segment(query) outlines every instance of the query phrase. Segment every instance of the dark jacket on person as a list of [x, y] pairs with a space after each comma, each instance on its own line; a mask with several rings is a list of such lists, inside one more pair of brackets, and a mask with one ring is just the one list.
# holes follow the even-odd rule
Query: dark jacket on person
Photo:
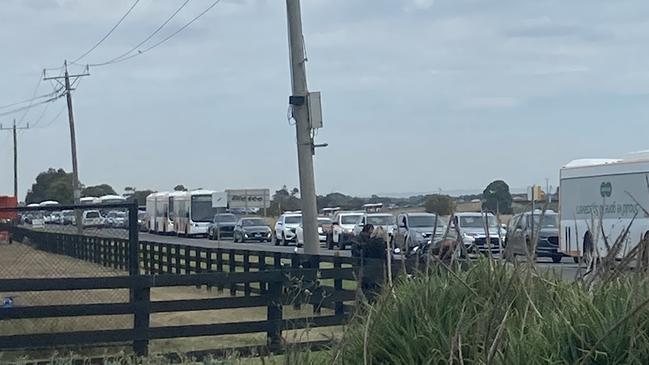
[[364, 245], [363, 250], [363, 257], [366, 258], [386, 260], [386, 254], [387, 242], [383, 238], [379, 237], [374, 237], [369, 239], [369, 241]]
[[370, 234], [366, 232], [362, 232], [361, 231], [354, 241], [352, 245], [352, 257], [361, 257], [363, 254], [363, 249], [365, 246], [370, 240]]

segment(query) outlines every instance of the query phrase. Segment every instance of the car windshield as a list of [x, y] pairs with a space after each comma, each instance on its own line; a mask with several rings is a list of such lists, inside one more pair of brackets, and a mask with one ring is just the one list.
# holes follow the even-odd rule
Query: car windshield
[[221, 215], [216, 215], [214, 218], [214, 222], [219, 223], [235, 223], [237, 219], [235, 215], [231, 214], [223, 214]]
[[138, 219], [142, 219], [146, 217], [146, 212], [139, 212], [138, 215]]
[[368, 216], [367, 219], [367, 223], [375, 226], [394, 225], [396, 221], [394, 216], [389, 215], [391, 216]]
[[[559, 225], [558, 216], [557, 214], [545, 214], [542, 218], [542, 223], [541, 228], [558, 228]], [[541, 215], [535, 215], [534, 218], [535, 225], [537, 226], [540, 224], [541, 220]]]
[[212, 195], [196, 195], [191, 197], [191, 220], [195, 222], [212, 222], [214, 215], [214, 210], [217, 209], [212, 207]]
[[[436, 217], [435, 215], [423, 215], [421, 216], [410, 216], [408, 219], [409, 227], [413, 228], [434, 227], [435, 223]], [[443, 227], [443, 223], [441, 219], [437, 219], [437, 227]]]
[[76, 215], [74, 213], [74, 211], [65, 211], [61, 214], [63, 214], [63, 216], [68, 217]]
[[300, 216], [286, 216], [285, 219], [285, 223], [288, 224], [301, 224], [302, 222], [302, 217]]
[[[460, 227], [465, 228], [484, 228], [485, 224], [485, 217], [479, 216], [460, 216], [459, 219]], [[497, 224], [494, 216], [488, 215], [486, 218], [489, 228], [497, 228]]]
[[264, 220], [262, 219], [246, 219], [242, 220], [242, 225], [245, 226], [266, 226], [266, 224]]
[[361, 215], [342, 215], [339, 223], [348, 225], [353, 224], [357, 224], [360, 219]]
[[330, 224], [332, 223], [331, 219], [327, 218], [318, 218], [318, 224], [321, 225], [325, 225]]
[[86, 218], [99, 218], [99, 212], [94, 211], [94, 213], [92, 210], [91, 212], [87, 212], [86, 214]]

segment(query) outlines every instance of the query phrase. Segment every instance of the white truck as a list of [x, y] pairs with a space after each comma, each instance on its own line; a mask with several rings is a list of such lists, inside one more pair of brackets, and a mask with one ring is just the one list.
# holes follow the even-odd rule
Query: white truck
[[649, 208], [649, 155], [645, 153], [625, 159], [585, 159], [572, 161], [560, 170], [560, 187], [559, 196], [560, 226], [559, 239], [561, 252], [573, 257], [576, 261], [581, 257], [602, 257], [608, 254], [606, 240], [611, 247], [630, 225], [630, 229], [617, 256], [622, 257], [632, 250], [649, 230], [649, 216], [645, 213]]

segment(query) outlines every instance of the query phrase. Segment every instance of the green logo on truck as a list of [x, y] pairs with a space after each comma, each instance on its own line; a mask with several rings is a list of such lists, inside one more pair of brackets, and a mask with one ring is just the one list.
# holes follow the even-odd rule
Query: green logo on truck
[[603, 198], [610, 197], [612, 194], [612, 184], [609, 182], [602, 182], [600, 188], [600, 193]]

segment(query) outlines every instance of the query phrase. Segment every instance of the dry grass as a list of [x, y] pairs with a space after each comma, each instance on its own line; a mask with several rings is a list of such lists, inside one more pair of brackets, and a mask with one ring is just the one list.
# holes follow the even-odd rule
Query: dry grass
[[[65, 256], [43, 252], [24, 244], [16, 243], [12, 245], [0, 245], [0, 278], [92, 277], [126, 275], [123, 271], [107, 268], [91, 263]], [[132, 315], [125, 316], [97, 316], [62, 318], [50, 318], [42, 320], [21, 319], [0, 321], [0, 334], [9, 335], [107, 329], [132, 328]], [[14, 296], [14, 306], [54, 305], [128, 302], [128, 290], [78, 290], [68, 291], [10, 293], [0, 293], [1, 297]], [[211, 324], [243, 321], [266, 320], [266, 307], [151, 314], [151, 327], [199, 324]], [[264, 345], [266, 340], [266, 333], [255, 333], [251, 334], [186, 338], [150, 341], [150, 353], [184, 352], [252, 345]], [[229, 297], [229, 288], [220, 293], [216, 288], [209, 290], [204, 288], [186, 287], [172, 287], [168, 288], [152, 288], [151, 293], [151, 301]], [[338, 336], [343, 332], [340, 327], [287, 331], [282, 332], [287, 343], [311, 340], [322, 340]], [[28, 352], [30, 353], [14, 352], [0, 353], [0, 362], [12, 361], [23, 355], [39, 358], [51, 357], [52, 351]], [[290, 306], [284, 306], [284, 318], [303, 318], [313, 316], [312, 306], [304, 306], [299, 311]], [[84, 355], [95, 356], [124, 350], [129, 352], [129, 348], [115, 347], [107, 349], [98, 348], [78, 350]], [[321, 315], [333, 314], [331, 310], [323, 309]]]

